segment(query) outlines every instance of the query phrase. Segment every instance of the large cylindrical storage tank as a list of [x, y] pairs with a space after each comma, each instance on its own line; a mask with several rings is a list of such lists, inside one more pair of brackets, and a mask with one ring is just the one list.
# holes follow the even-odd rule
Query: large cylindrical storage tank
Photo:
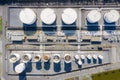
[[108, 23], [112, 23], [118, 21], [118, 20], [120, 16], [119, 17], [119, 12], [116, 10], [110, 10], [109, 12], [105, 13], [104, 18], [104, 20]]
[[50, 8], [45, 8], [47, 9], [43, 9], [40, 15], [40, 17], [43, 23], [48, 24], [53, 24], [54, 23], [56, 19], [56, 15], [54, 10]]
[[12, 54], [11, 53], [9, 60], [11, 63], [14, 63], [18, 61], [19, 59], [20, 61], [20, 55], [16, 53]]
[[59, 63], [61, 59], [60, 56], [60, 54], [54, 54], [53, 59], [54, 64], [55, 63]]
[[66, 24], [72, 24], [76, 21], [77, 17], [77, 13], [74, 9], [70, 8], [68, 8], [64, 10], [62, 14], [62, 21]]
[[31, 9], [29, 8], [24, 8], [26, 9], [22, 9], [19, 14], [19, 18], [22, 23], [30, 25], [34, 23], [35, 23], [36, 19], [37, 19], [36, 16], [35, 12]]
[[87, 21], [90, 23], [94, 23], [98, 22], [101, 18], [101, 14], [100, 11], [96, 10], [91, 10], [87, 15]]
[[22, 73], [25, 69], [25, 63], [21, 63], [15, 66], [15, 72], [19, 74]]

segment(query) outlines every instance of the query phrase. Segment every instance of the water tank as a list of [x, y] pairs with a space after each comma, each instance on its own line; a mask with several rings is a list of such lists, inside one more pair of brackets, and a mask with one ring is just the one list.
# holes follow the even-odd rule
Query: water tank
[[72, 58], [70, 54], [65, 54], [64, 57], [64, 59], [66, 63], [70, 63], [72, 60]]
[[90, 23], [94, 23], [98, 22], [101, 18], [101, 13], [97, 10], [91, 10], [87, 15], [87, 21]]
[[104, 18], [104, 20], [108, 23], [112, 23], [118, 21], [118, 20], [120, 16], [119, 17], [119, 12], [116, 10], [110, 10], [109, 12], [105, 13]]
[[54, 54], [53, 59], [54, 64], [55, 63], [59, 63], [61, 59], [60, 56], [60, 54]]
[[40, 17], [43, 23], [44, 22], [46, 24], [53, 24], [54, 23], [56, 19], [56, 15], [53, 9], [47, 8], [45, 9], [43, 9], [40, 15]]
[[25, 63], [21, 63], [15, 66], [15, 72], [19, 74], [22, 73], [25, 69]]
[[33, 10], [29, 8], [24, 8], [26, 9], [22, 9], [20, 12], [19, 16], [20, 20], [22, 23], [30, 25], [31, 24], [35, 23], [36, 19], [36, 15], [34, 11]]
[[77, 14], [75, 10], [71, 8], [68, 8], [64, 10], [62, 14], [62, 21], [66, 24], [72, 24], [76, 21], [77, 17]]
[[18, 61], [19, 59], [20, 61], [20, 55], [15, 53], [13, 54], [11, 54], [9, 60], [11, 63], [14, 63]]

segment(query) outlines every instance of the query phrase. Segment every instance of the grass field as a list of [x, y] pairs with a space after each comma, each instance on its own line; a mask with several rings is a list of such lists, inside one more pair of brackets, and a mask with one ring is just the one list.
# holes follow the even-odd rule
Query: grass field
[[120, 69], [118, 70], [114, 70], [106, 72], [99, 73], [97, 74], [93, 74], [92, 77], [93, 80], [120, 80]]

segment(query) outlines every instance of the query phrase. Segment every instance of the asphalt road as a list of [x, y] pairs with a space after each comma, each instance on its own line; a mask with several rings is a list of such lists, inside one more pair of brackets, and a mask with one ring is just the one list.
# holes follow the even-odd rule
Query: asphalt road
[[0, 5], [0, 16], [2, 16], [2, 7]]
[[0, 53], [2, 53], [2, 40], [0, 40]]

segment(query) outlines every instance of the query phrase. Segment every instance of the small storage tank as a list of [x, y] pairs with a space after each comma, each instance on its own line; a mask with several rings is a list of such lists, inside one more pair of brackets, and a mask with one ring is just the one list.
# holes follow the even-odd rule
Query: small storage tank
[[66, 24], [72, 24], [76, 21], [77, 17], [77, 14], [75, 10], [71, 8], [68, 8], [64, 10], [62, 14], [62, 21]]
[[116, 10], [110, 10], [109, 12], [105, 13], [104, 18], [104, 20], [108, 23], [112, 23], [118, 21], [118, 20], [120, 16], [119, 17], [119, 12]]
[[14, 63], [18, 61], [19, 59], [20, 61], [20, 55], [15, 53], [13, 54], [11, 54], [9, 60], [11, 63]]
[[91, 55], [87, 55], [87, 58], [90, 59], [92, 58]]
[[78, 62], [78, 65], [82, 65], [82, 61], [80, 59]]
[[81, 55], [80, 57], [81, 59], [85, 59], [85, 55]]
[[79, 55], [75, 55], [74, 57], [77, 61], [78, 59], [79, 61], [80, 57]]
[[22, 73], [25, 69], [25, 63], [21, 63], [15, 66], [15, 72], [19, 74]]
[[98, 22], [101, 18], [101, 13], [97, 10], [91, 10], [87, 15], [87, 21], [90, 23], [94, 23]]
[[64, 57], [65, 62], [67, 63], [71, 63], [72, 59], [71, 55], [69, 54], [65, 54]]
[[50, 60], [50, 56], [48, 54], [44, 54], [43, 56], [43, 60], [44, 62], [48, 62]]
[[31, 54], [24, 54], [22, 57], [22, 61], [25, 63], [29, 62], [32, 58]]
[[96, 55], [91, 56], [95, 59], [99, 58], [96, 56], [98, 55]]
[[46, 24], [53, 24], [54, 23], [56, 19], [56, 15], [54, 10], [50, 8], [45, 8], [47, 9], [43, 9], [40, 15], [40, 17], [43, 23], [44, 22]]
[[41, 56], [39, 55], [35, 55], [33, 59], [34, 62], [39, 62], [41, 60]]
[[53, 59], [54, 64], [55, 63], [59, 63], [61, 59], [60, 56], [60, 54], [54, 54]]
[[34, 11], [33, 10], [29, 8], [24, 8], [26, 9], [23, 9], [20, 11], [19, 18], [22, 23], [30, 25], [31, 24], [35, 23], [36, 19], [36, 15]]
[[103, 60], [103, 56], [101, 55], [97, 56], [99, 57], [99, 59]]

